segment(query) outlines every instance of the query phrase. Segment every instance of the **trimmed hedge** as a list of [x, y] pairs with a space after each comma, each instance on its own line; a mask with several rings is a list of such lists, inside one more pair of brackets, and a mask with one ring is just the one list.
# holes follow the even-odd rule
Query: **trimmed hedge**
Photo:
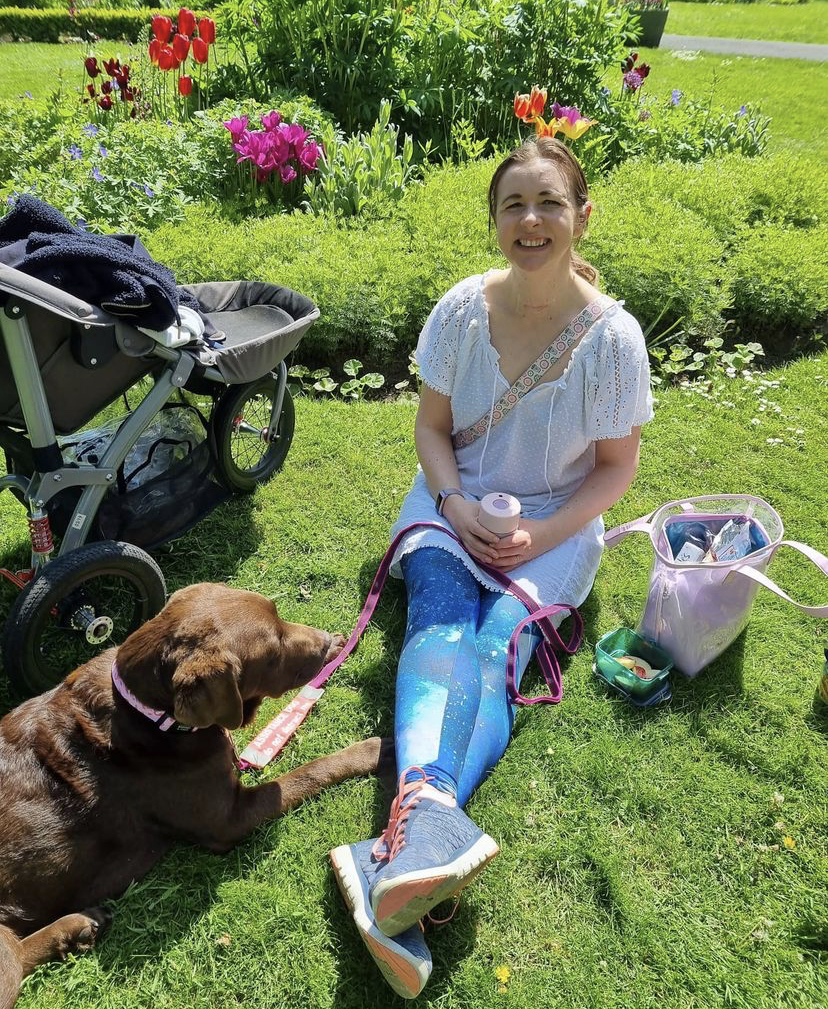
[[[671, 339], [681, 337], [696, 349], [709, 336], [727, 332], [729, 340], [760, 340], [772, 355], [785, 358], [808, 347], [815, 333], [828, 331], [828, 198], [817, 190], [821, 166], [779, 158], [749, 160], [734, 158], [705, 165], [629, 165], [593, 189], [596, 212], [581, 251], [600, 271], [602, 288], [624, 301], [653, 339], [676, 323]], [[171, 266], [182, 282], [249, 277], [286, 285], [304, 292], [321, 306], [322, 316], [303, 342], [298, 355], [306, 364], [335, 364], [353, 356], [391, 376], [403, 376], [420, 327], [437, 298], [462, 277], [504, 264], [487, 227], [485, 192], [495, 163], [488, 161], [430, 170], [422, 186], [412, 186], [387, 220], [341, 222], [297, 213], [232, 225], [216, 207], [191, 207], [183, 223], [163, 227], [147, 238], [151, 253]]]
[[164, 10], [149, 8], [122, 10], [79, 9], [72, 18], [66, 8], [39, 9], [12, 7], [1, 7], [0, 12], [0, 35], [42, 43], [58, 43], [62, 36], [96, 35], [102, 38], [135, 41], [142, 29], [148, 26], [153, 15], [164, 14], [176, 20], [179, 10]]
[[799, 229], [772, 224], [768, 224], [753, 230], [729, 261], [733, 272], [733, 316], [739, 331], [750, 331], [774, 357], [784, 358], [803, 341], [828, 335], [828, 224], [811, 229]]

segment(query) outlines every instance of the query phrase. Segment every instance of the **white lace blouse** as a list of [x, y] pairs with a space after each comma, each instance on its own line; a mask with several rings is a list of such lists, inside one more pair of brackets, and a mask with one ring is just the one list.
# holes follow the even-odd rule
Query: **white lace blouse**
[[[519, 498], [524, 518], [545, 518], [567, 501], [595, 465], [595, 440], [624, 437], [653, 417], [648, 360], [644, 339], [637, 321], [616, 302], [603, 313], [575, 347], [561, 377], [534, 386], [503, 419], [475, 441], [455, 450], [462, 491], [478, 499], [491, 492], [507, 492]], [[425, 385], [451, 398], [453, 435], [479, 421], [511, 386], [499, 368], [500, 356], [491, 343], [484, 289], [487, 275], [477, 275], [460, 282], [438, 302], [422, 330], [415, 356]], [[603, 521], [599, 516], [559, 546], [511, 571], [509, 576], [543, 605], [555, 603], [582, 604], [592, 586], [603, 550]], [[400, 576], [399, 558], [424, 546], [436, 546], [457, 555], [485, 587], [502, 591], [457, 543], [435, 530], [414, 530], [405, 537], [395, 553], [391, 573]], [[450, 524], [439, 516], [420, 468], [404, 501], [391, 537], [414, 521], [435, 521], [450, 529]]]

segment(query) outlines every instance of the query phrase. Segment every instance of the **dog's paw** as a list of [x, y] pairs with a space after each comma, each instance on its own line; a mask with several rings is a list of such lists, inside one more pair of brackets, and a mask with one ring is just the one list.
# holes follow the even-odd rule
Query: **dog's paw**
[[68, 955], [87, 952], [94, 946], [99, 936], [111, 921], [111, 913], [104, 908], [96, 907], [83, 912], [64, 916], [53, 924], [54, 958], [64, 960]]

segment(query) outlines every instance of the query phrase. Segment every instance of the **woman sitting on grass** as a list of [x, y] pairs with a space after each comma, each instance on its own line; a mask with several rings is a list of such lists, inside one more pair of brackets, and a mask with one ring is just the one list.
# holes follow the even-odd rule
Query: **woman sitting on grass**
[[[498, 851], [497, 845], [464, 814], [463, 805], [506, 750], [514, 715], [506, 687], [506, 650], [513, 630], [527, 611], [474, 563], [480, 560], [503, 570], [541, 604], [582, 604], [592, 586], [602, 554], [603, 513], [627, 491], [638, 467], [640, 426], [652, 418], [647, 352], [639, 325], [619, 304], [595, 289], [596, 271], [574, 253], [591, 211], [584, 173], [566, 146], [555, 139], [527, 141], [496, 168], [489, 192], [489, 213], [508, 267], [461, 281], [437, 303], [422, 331], [416, 354], [423, 382], [414, 435], [420, 467], [392, 534], [417, 521], [438, 522], [459, 536], [463, 546], [437, 530], [413, 529], [398, 546], [392, 571], [402, 573], [408, 593], [408, 619], [396, 685], [395, 736], [400, 788], [381, 838], [338, 848], [331, 853], [335, 874], [368, 949], [394, 990], [405, 997], [417, 996], [431, 973], [431, 958], [418, 923], [438, 902], [462, 889]], [[490, 492], [506, 492], [519, 498], [523, 512], [517, 532], [500, 539], [478, 522], [479, 501]], [[519, 639], [518, 676], [524, 669], [540, 638], [527, 628]]]

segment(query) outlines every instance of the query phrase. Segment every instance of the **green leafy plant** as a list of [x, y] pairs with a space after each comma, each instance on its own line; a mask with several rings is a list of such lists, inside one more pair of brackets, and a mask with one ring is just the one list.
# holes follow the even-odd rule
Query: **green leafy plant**
[[355, 135], [344, 141], [336, 128], [328, 127], [322, 134], [323, 155], [317, 166], [317, 171], [305, 181], [305, 208], [315, 213], [330, 213], [343, 217], [359, 215], [372, 200], [396, 202], [402, 196], [408, 185], [418, 177], [420, 170], [412, 161], [413, 143], [408, 135], [399, 147], [399, 128], [390, 123], [390, 102], [382, 101], [377, 120], [369, 133]]
[[381, 388], [385, 382], [384, 376], [375, 372], [370, 372], [363, 375], [359, 374], [364, 366], [358, 359], [350, 359], [343, 364], [343, 371], [349, 376], [348, 380], [342, 383], [340, 391], [344, 397], [358, 400], [363, 398], [366, 390]]

